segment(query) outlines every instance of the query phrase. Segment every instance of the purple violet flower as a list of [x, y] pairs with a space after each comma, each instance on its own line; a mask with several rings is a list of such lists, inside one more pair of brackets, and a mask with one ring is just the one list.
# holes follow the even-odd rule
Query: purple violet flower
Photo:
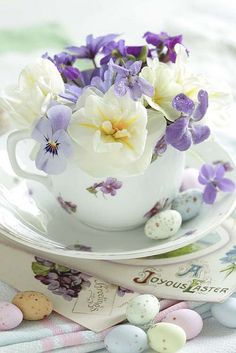
[[100, 76], [96, 76], [92, 78], [91, 83], [92, 86], [95, 87], [101, 91], [101, 92], [106, 93], [113, 84], [114, 83], [115, 75], [114, 69], [113, 66], [113, 61], [111, 58], [108, 64], [105, 68], [103, 65], [100, 71]]
[[204, 164], [201, 168], [198, 179], [201, 184], [206, 186], [205, 187], [203, 194], [203, 201], [208, 204], [212, 204], [215, 202], [217, 194], [218, 191], [229, 192], [233, 192], [235, 188], [235, 186], [234, 182], [227, 178], [224, 178], [225, 170], [224, 166], [222, 164], [218, 164], [215, 166], [207, 164]]
[[110, 60], [112, 58], [117, 59], [115, 58], [122, 57], [126, 57], [127, 55], [127, 50], [125, 45], [125, 41], [122, 39], [117, 42], [113, 41], [112, 41], [106, 44], [103, 48], [103, 53], [106, 55], [101, 59], [100, 64], [102, 65], [107, 64]]
[[168, 125], [166, 132], [166, 142], [171, 145], [175, 148], [181, 151], [186, 151], [192, 144], [198, 144], [202, 142], [208, 138], [210, 134], [210, 130], [208, 126], [204, 125], [194, 124], [203, 118], [207, 110], [208, 106], [208, 94], [206, 91], [200, 90], [198, 94], [198, 104], [195, 108], [194, 102], [192, 100], [182, 93], [174, 97], [172, 104], [175, 109], [181, 113], [180, 118], [176, 119], [172, 124]]
[[45, 53], [42, 57], [47, 59], [54, 63], [65, 81], [70, 80], [76, 80], [80, 75], [80, 71], [76, 68], [72, 66], [74, 63], [76, 59], [76, 57], [72, 55], [65, 52], [61, 52], [61, 53], [54, 55], [54, 57], [53, 58], [48, 55], [48, 53]]
[[86, 58], [94, 60], [95, 57], [102, 49], [105, 46], [110, 42], [114, 40], [117, 36], [116, 34], [110, 34], [103, 36], [101, 36], [94, 38], [92, 34], [91, 34], [86, 37], [86, 45], [81, 46], [79, 47], [75, 46], [67, 47], [66, 49], [72, 52], [76, 55], [77, 58]]
[[70, 108], [66, 106], [60, 105], [53, 105], [47, 112], [47, 116], [40, 119], [34, 128], [31, 137], [40, 143], [41, 147], [37, 155], [35, 162], [36, 166], [39, 170], [43, 170], [46, 174], [58, 174], [63, 172], [66, 168], [67, 160], [72, 154], [72, 143], [70, 138], [66, 131], [70, 120], [72, 112]]
[[142, 66], [142, 61], [137, 61], [133, 62], [129, 60], [126, 64], [126, 67], [124, 67], [114, 64], [113, 65], [114, 70], [117, 74], [115, 81], [114, 89], [116, 94], [120, 96], [124, 96], [128, 91], [132, 99], [136, 100], [140, 98], [143, 94], [152, 97], [154, 93], [154, 88], [144, 79], [138, 76]]
[[145, 38], [147, 43], [152, 45], [156, 47], [158, 52], [160, 61], [166, 62], [170, 61], [174, 63], [175, 63], [176, 59], [176, 53], [174, 49], [177, 43], [182, 44], [182, 39], [183, 41], [182, 35], [173, 36], [169, 36], [166, 32], [161, 32], [160, 34], [156, 34], [151, 32], [146, 32], [143, 37]]

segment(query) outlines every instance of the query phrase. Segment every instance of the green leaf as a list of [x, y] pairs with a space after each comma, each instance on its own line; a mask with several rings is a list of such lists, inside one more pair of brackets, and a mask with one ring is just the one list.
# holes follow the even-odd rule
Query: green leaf
[[148, 50], [148, 46], [143, 46], [139, 55], [137, 59], [142, 61], [143, 63], [147, 61]]
[[60, 265], [56, 264], [55, 267], [56, 270], [60, 272], [68, 272], [70, 269], [67, 267]]
[[88, 187], [86, 190], [90, 192], [90, 193], [95, 195], [95, 197], [98, 191], [93, 187]]
[[50, 271], [50, 267], [40, 264], [37, 262], [33, 262], [31, 267], [33, 272], [34, 272], [35, 275], [43, 275], [43, 276], [47, 275]]

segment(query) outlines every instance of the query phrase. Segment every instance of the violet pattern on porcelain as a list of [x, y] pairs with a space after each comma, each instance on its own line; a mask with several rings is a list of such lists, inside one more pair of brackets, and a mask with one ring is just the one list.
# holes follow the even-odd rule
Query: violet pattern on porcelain
[[88, 191], [92, 194], [96, 196], [100, 191], [103, 195], [103, 196], [107, 195], [114, 196], [117, 194], [117, 190], [119, 190], [122, 186], [122, 182], [117, 180], [116, 178], [108, 177], [106, 180], [98, 183], [96, 183], [86, 189]]
[[65, 201], [60, 194], [57, 198], [57, 200], [62, 208], [69, 214], [76, 213], [77, 209], [77, 205], [73, 203], [70, 201]]

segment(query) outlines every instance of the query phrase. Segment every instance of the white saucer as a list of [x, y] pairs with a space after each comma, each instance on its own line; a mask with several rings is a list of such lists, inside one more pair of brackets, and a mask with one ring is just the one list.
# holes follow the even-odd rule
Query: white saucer
[[[98, 231], [79, 222], [68, 214], [45, 188], [36, 182], [26, 182], [16, 178], [10, 167], [5, 148], [5, 139], [1, 138], [0, 155], [1, 160], [0, 171], [0, 230], [3, 235], [27, 247], [58, 255], [76, 258], [116, 260], [140, 258], [165, 253], [177, 249], [197, 241], [219, 225], [229, 216], [236, 206], [236, 193], [228, 194], [219, 194], [217, 201], [213, 206], [203, 205], [200, 214], [192, 220], [184, 223], [178, 233], [172, 238], [161, 241], [155, 241], [148, 238], [144, 235], [143, 227], [129, 231], [117, 232]], [[210, 140], [193, 148], [187, 155], [187, 167], [199, 167], [205, 163], [211, 163], [218, 160], [233, 163], [231, 159], [222, 147], [212, 140]], [[227, 174], [230, 178], [236, 182], [236, 170]]]

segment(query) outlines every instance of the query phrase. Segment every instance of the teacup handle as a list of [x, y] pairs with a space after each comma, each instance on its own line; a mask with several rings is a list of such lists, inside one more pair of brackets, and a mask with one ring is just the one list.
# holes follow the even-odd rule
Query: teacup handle
[[20, 141], [27, 139], [31, 139], [30, 132], [28, 129], [23, 129], [25, 130], [16, 131], [12, 133], [8, 136], [7, 143], [7, 149], [10, 162], [13, 170], [16, 174], [18, 176], [22, 178], [36, 181], [41, 183], [47, 187], [50, 187], [51, 183], [50, 182], [50, 177], [46, 176], [43, 176], [35, 173], [27, 172], [28, 171], [22, 169], [19, 164], [17, 159], [17, 155], [16, 151], [17, 145]]

